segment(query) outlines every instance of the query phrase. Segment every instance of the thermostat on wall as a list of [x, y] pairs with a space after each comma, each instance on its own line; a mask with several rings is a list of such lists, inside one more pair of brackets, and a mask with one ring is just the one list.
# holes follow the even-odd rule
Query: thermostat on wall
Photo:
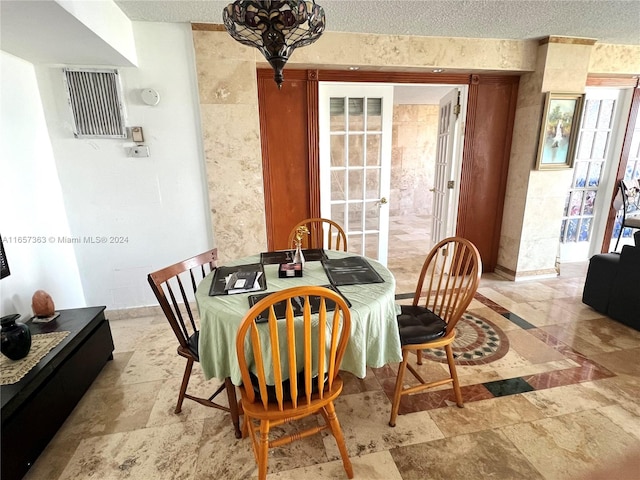
[[158, 104], [160, 100], [159, 93], [155, 90], [151, 88], [141, 90], [141, 97], [144, 103], [148, 105], [154, 106]]

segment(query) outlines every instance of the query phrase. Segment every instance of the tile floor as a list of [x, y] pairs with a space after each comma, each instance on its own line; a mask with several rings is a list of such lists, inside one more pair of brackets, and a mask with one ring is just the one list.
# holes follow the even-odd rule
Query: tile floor
[[[404, 397], [395, 429], [387, 425], [396, 364], [370, 371], [364, 380], [345, 374], [345, 389], [336, 405], [354, 467], [355, 478], [371, 480], [416, 479], [577, 479], [586, 471], [617, 463], [618, 457], [632, 451], [631, 472], [601, 478], [640, 480], [640, 333], [600, 315], [580, 302], [587, 264], [563, 264], [558, 278], [514, 283], [492, 274], [484, 275], [469, 312], [489, 320], [507, 336], [510, 350], [501, 358], [485, 364], [458, 367], [466, 408], [460, 409], [453, 405], [450, 388]], [[116, 349], [114, 356], [28, 474], [25, 480], [112, 479], [250, 479], [257, 473], [249, 441], [235, 439], [228, 415], [186, 400], [181, 415], [172, 414], [185, 363], [175, 353], [175, 339], [163, 317], [151, 316], [110, 321]], [[333, 438], [319, 435], [270, 451], [268, 479], [346, 479]], [[429, 229], [407, 221], [393, 227], [404, 248], [388, 262], [398, 281], [398, 293], [411, 292], [420, 267], [414, 260], [414, 254], [426, 255], [423, 245]], [[426, 360], [420, 371], [433, 377], [444, 373], [444, 364]], [[211, 385], [197, 371], [190, 385], [198, 391], [211, 391]]]

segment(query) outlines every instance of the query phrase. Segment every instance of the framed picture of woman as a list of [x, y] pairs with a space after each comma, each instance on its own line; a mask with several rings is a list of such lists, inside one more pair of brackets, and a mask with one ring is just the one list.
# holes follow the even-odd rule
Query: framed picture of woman
[[582, 110], [584, 94], [558, 93], [547, 92], [543, 114], [535, 170], [548, 170], [568, 168], [572, 168], [575, 146]]

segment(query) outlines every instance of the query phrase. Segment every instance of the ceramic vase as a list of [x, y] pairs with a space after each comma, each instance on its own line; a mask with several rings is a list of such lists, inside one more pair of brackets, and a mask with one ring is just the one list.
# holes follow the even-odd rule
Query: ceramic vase
[[293, 263], [297, 263], [303, 265], [304, 265], [305, 259], [301, 249], [301, 245], [299, 242], [296, 246], [296, 249], [293, 258]]
[[4, 316], [1, 320], [0, 339], [0, 352], [12, 360], [18, 360], [25, 357], [29, 353], [31, 346], [31, 333], [28, 326], [20, 322], [15, 321], [21, 316], [18, 314]]

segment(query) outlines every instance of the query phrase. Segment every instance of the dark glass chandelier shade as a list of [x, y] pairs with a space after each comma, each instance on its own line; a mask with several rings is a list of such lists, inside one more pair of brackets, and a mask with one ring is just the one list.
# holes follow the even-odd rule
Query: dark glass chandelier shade
[[325, 16], [323, 8], [316, 4], [314, 0], [308, 1], [300, 0], [278, 1], [237, 0], [223, 9], [223, 20], [227, 31], [234, 39], [243, 44], [257, 48], [264, 56], [274, 70], [274, 79], [280, 89], [283, 81], [283, 69], [291, 54], [296, 48], [309, 45], [317, 40], [325, 30]]

